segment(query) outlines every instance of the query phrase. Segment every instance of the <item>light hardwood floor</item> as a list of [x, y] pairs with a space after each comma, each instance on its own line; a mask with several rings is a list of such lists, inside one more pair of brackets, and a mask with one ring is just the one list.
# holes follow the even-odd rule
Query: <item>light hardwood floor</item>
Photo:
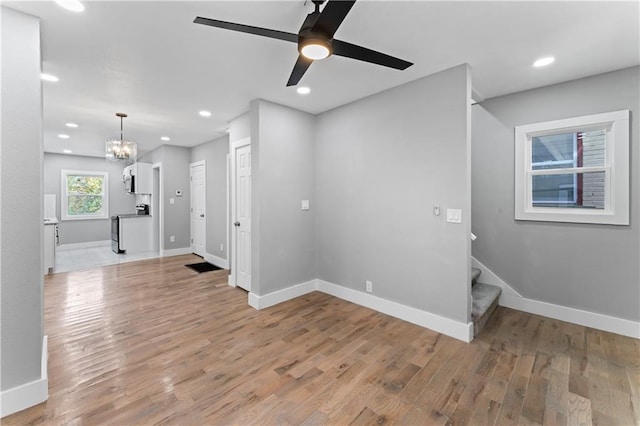
[[198, 274], [183, 266], [200, 260], [190, 255], [107, 266], [88, 271], [57, 274], [47, 277], [45, 285], [45, 332], [49, 337], [49, 401], [1, 420], [3, 425], [54, 424], [84, 425], [209, 424], [398, 424], [419, 425], [442, 424], [576, 424], [637, 425], [640, 418], [640, 346], [637, 340], [499, 307], [480, 337], [469, 345], [434, 332], [318, 292], [258, 312], [248, 306], [246, 292], [228, 286], [226, 270]]

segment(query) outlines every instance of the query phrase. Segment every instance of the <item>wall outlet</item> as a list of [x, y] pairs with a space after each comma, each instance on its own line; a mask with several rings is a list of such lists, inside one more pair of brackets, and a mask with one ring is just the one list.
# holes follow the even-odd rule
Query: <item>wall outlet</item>
[[170, 242], [175, 242], [175, 237], [176, 236], [172, 235], [170, 237]]
[[220, 245], [220, 251], [224, 251], [224, 245], [222, 242]]
[[368, 292], [372, 292], [372, 281], [367, 280], [365, 281], [366, 287], [366, 291]]

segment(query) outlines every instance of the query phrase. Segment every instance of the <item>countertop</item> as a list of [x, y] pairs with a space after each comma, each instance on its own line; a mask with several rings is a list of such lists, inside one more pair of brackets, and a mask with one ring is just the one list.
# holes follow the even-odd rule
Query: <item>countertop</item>
[[58, 220], [57, 217], [45, 217], [44, 220], [44, 225], [56, 225], [58, 224]]
[[152, 217], [151, 215], [147, 215], [129, 214], [117, 214], [112, 216], [112, 218], [116, 216], [119, 218], [127, 218], [125, 219], [134, 218], [145, 218]]

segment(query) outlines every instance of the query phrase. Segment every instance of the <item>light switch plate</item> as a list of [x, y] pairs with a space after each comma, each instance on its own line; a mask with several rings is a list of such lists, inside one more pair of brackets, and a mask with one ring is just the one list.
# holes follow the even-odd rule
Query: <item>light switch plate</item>
[[447, 222], [452, 223], [462, 223], [462, 210], [460, 209], [447, 209], [447, 219], [446, 217]]
[[309, 200], [302, 200], [301, 203], [301, 209], [304, 211], [306, 211], [310, 209], [310, 205]]
[[176, 203], [175, 202], [175, 199], [171, 197], [169, 199], [169, 203], [172, 204]]

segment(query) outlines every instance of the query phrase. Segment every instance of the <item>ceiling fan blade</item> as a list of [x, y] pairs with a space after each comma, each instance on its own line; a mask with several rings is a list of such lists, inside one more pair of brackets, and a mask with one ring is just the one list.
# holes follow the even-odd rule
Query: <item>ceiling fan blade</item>
[[246, 33], [297, 43], [298, 41], [298, 35], [291, 33], [281, 31], [258, 27], [235, 23], [212, 19], [201, 17], [196, 17], [194, 23], [230, 30]]
[[330, 38], [332, 38], [336, 31], [343, 21], [351, 9], [355, 2], [355, 0], [351, 1], [345, 1], [341, 0], [335, 1], [329, 0], [314, 25], [311, 31], [317, 32], [315, 31], [321, 32]]
[[333, 45], [333, 54], [384, 66], [400, 70], [404, 70], [414, 64], [413, 63], [379, 52], [360, 46], [334, 39], [332, 43]]
[[287, 83], [287, 87], [297, 85], [300, 80], [310, 66], [314, 60], [309, 59], [302, 55], [299, 55], [297, 60], [295, 64], [289, 79]]

